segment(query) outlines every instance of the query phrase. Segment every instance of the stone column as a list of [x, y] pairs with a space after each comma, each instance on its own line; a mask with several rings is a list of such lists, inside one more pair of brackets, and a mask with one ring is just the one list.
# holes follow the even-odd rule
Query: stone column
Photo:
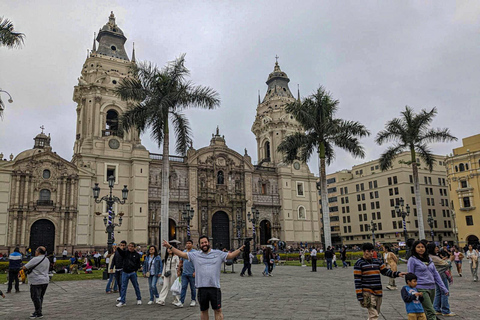
[[14, 205], [17, 206], [19, 205], [20, 187], [20, 175], [17, 174], [15, 177], [15, 192]]
[[102, 97], [98, 97], [95, 97], [95, 104], [93, 108], [92, 109], [92, 125], [93, 129], [92, 131], [94, 136], [98, 136], [100, 137], [102, 136], [101, 131], [103, 127], [100, 123], [96, 124], [97, 120], [99, 122], [102, 120], [100, 116], [100, 120], [95, 116], [100, 113], [100, 103], [102, 99]]
[[22, 214], [22, 219], [21, 232], [21, 236], [20, 243], [22, 246], [26, 246], [26, 228], [27, 212], [23, 211]]
[[15, 211], [12, 213], [13, 217], [12, 232], [11, 245], [14, 246], [17, 244], [17, 237], [18, 215], [18, 211]]

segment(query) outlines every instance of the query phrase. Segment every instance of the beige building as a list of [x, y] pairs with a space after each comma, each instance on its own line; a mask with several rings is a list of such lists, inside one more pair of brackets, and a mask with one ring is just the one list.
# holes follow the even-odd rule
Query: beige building
[[[59, 252], [66, 248], [71, 252], [105, 248], [107, 240], [104, 222], [107, 212], [106, 202], [96, 203], [93, 198], [92, 188], [98, 183], [101, 197], [109, 192], [107, 178], [115, 176], [113, 194], [120, 198], [124, 184], [130, 189], [126, 204], [114, 204], [113, 211], [123, 214], [123, 224], [115, 229], [116, 241], [124, 239], [143, 245], [160, 243], [160, 220], [162, 155], [149, 153], [142, 144], [138, 132], [134, 130], [127, 133], [122, 130], [119, 117], [130, 106], [114, 94], [115, 86], [124, 78], [132, 75], [132, 69], [135, 65], [135, 51], [130, 59], [125, 50], [126, 37], [117, 24], [113, 12], [94, 41], [92, 50], [82, 67], [73, 95], [77, 116], [73, 158], [69, 162], [52, 151], [51, 138], [42, 132], [35, 139], [34, 147], [8, 160], [0, 161], [0, 252], [6, 252], [18, 245], [22, 250], [43, 244], [49, 250]], [[203, 233], [212, 239], [214, 247], [231, 248], [239, 245], [241, 239], [252, 235], [254, 228], [247, 218], [253, 207], [259, 214], [256, 235], [259, 243], [264, 244], [272, 237], [277, 237], [289, 244], [304, 242], [320, 244], [320, 227], [316, 180], [305, 163], [296, 162], [291, 165], [283, 163], [281, 154], [276, 151], [278, 145], [286, 135], [302, 129], [285, 111], [285, 105], [295, 100], [288, 86], [289, 78], [276, 62], [274, 68], [267, 78], [267, 91], [263, 100], [259, 99], [252, 129], [257, 141], [258, 164], [254, 165], [246, 149], [243, 154], [228, 148], [225, 137], [220, 134], [218, 127], [212, 138], [209, 146], [188, 149], [186, 157], [170, 156], [170, 186], [169, 237], [184, 242], [187, 236], [187, 223], [181, 217], [188, 203], [196, 212], [189, 226], [194, 241]]]
[[480, 180], [479, 176], [480, 168], [480, 135], [475, 135], [462, 139], [463, 144], [460, 148], [453, 149], [453, 153], [446, 157], [446, 163], [449, 189], [451, 194], [450, 201], [452, 212], [455, 216], [457, 231], [458, 243], [461, 247], [468, 243], [478, 244], [480, 236], [480, 208], [476, 208], [480, 200]]
[[[375, 234], [376, 242], [385, 243], [396, 243], [404, 241], [402, 216], [395, 212], [395, 205], [399, 203], [401, 197], [405, 200], [405, 207], [409, 205], [411, 209], [410, 215], [406, 219], [406, 227], [409, 238], [418, 238], [418, 223], [412, 172], [411, 167], [405, 163], [410, 159], [409, 153], [405, 152], [395, 160], [391, 169], [383, 172], [379, 169], [379, 160], [374, 160], [354, 167], [350, 170], [345, 170], [334, 173], [327, 176], [328, 197], [332, 226], [332, 244], [337, 245], [358, 245], [367, 241], [372, 241], [371, 222], [375, 223], [377, 227]], [[420, 160], [419, 173], [423, 214], [427, 239], [431, 238], [427, 219], [430, 214], [432, 216], [435, 241], [453, 241], [453, 221], [448, 205], [449, 194], [446, 182], [446, 174], [443, 157], [435, 156], [437, 161], [432, 172], [427, 169], [425, 164]]]

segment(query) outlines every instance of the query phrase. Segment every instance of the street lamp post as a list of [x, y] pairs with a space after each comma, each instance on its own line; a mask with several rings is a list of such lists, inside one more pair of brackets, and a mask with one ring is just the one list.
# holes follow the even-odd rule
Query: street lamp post
[[400, 213], [403, 221], [403, 229], [405, 245], [407, 253], [407, 258], [409, 255], [409, 249], [407, 245], [408, 236], [407, 233], [406, 223], [405, 218], [409, 215], [410, 211], [410, 206], [407, 204], [405, 208], [406, 210], [405, 212], [404, 207], [404, 202], [403, 198], [400, 198], [399, 202], [400, 206], [399, 205], [395, 205], [395, 211], [397, 212], [397, 216]]
[[183, 220], [185, 220], [187, 224], [187, 240], [190, 240], [191, 233], [190, 232], [190, 221], [193, 219], [194, 215], [194, 210], [195, 209], [191, 208], [190, 204], [187, 204], [185, 210], [182, 211], [182, 216]]
[[238, 244], [239, 248], [242, 244], [241, 243], [242, 239], [241, 236], [241, 232], [245, 227], [245, 220], [243, 220], [239, 217], [237, 217], [237, 222], [234, 221], [236, 220], [232, 220], [232, 224], [234, 231], [236, 228], [237, 234]]
[[428, 214], [428, 220], [427, 218], [428, 224], [430, 227], [431, 231], [430, 231], [432, 239], [432, 242], [435, 242], [434, 237], [434, 232], [433, 228], [434, 224], [434, 220], [431, 214]]
[[[107, 244], [110, 251], [115, 238], [114, 235], [115, 227], [122, 225], [124, 212], [119, 212], [119, 222], [115, 224], [115, 218], [116, 214], [113, 208], [114, 203], [125, 204], [126, 200], [128, 196], [128, 190], [126, 184], [122, 190], [122, 200], [112, 194], [115, 181], [115, 177], [113, 175], [108, 177], [108, 183], [110, 191], [108, 196], [106, 195], [99, 199], [100, 189], [99, 184], [95, 182], [95, 187], [93, 187], [93, 196], [96, 203], [100, 203], [104, 200], [107, 204], [108, 210], [108, 216], [105, 216], [103, 220], [104, 224], [106, 227], [106, 232], [108, 236]], [[95, 212], [98, 216], [102, 214], [101, 212]]]
[[377, 229], [377, 225], [372, 219], [371, 221], [371, 225], [372, 237], [372, 241], [374, 248], [376, 244], [375, 243], [375, 232]]
[[[10, 103], [13, 103], [13, 101], [12, 97], [7, 91], [3, 90], [0, 87], [0, 93], [2, 93], [2, 92], [7, 94], [9, 98], [7, 101]], [[0, 117], [2, 113], [5, 108], [5, 106], [2, 99], [1, 100], [1, 95], [0, 98]]]
[[254, 256], [252, 263], [256, 264], [258, 263], [257, 252], [257, 245], [256, 247], [257, 239], [257, 234], [256, 232], [259, 220], [259, 210], [252, 206], [251, 211], [253, 212], [247, 214], [248, 221], [252, 223], [252, 229], [254, 244], [254, 248], [253, 252]]

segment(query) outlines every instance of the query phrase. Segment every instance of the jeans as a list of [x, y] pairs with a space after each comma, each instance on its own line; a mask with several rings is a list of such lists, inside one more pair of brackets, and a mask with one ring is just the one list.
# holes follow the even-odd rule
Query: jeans
[[188, 275], [182, 274], [181, 282], [182, 286], [180, 301], [183, 304], [185, 300], [188, 284], [190, 284], [191, 296], [191, 300], [194, 301], [196, 300], [196, 294], [195, 279], [192, 275]]
[[475, 280], [473, 281], [478, 281], [478, 274], [477, 276], [478, 268], [478, 261], [475, 268], [473, 268], [473, 263], [470, 262], [470, 267], [473, 279]]
[[111, 286], [113, 281], [113, 290], [116, 291], [118, 290], [117, 282], [115, 278], [115, 273], [109, 273], [109, 278], [106, 287], [106, 292], [110, 292], [111, 290]]
[[[436, 287], [434, 302], [433, 304], [435, 311], [440, 312], [443, 314], [447, 314], [451, 313], [449, 305], [449, 296], [444, 295], [439, 286], [437, 284]], [[448, 280], [446, 277], [442, 277], [442, 280], [447, 290], [449, 289], [449, 285]]]
[[343, 260], [342, 259], [343, 267], [347, 268], [345, 267], [348, 267], [348, 265], [346, 261], [347, 260]]
[[269, 265], [268, 261], [264, 261], [265, 267], [264, 274], [267, 275], [269, 274]]
[[249, 261], [244, 261], [244, 265], [242, 270], [241, 273], [243, 276], [248, 269], [248, 275], [252, 275], [251, 269], [251, 265]]
[[31, 298], [34, 304], [35, 310], [35, 314], [38, 315], [42, 315], [42, 308], [43, 300], [48, 284], [42, 284], [38, 285], [31, 285], [30, 288]]
[[150, 297], [150, 301], [155, 301], [155, 299], [159, 297], [159, 294], [157, 288], [158, 276], [156, 275], [150, 275], [152, 276], [148, 277], [148, 281]]
[[332, 261], [333, 259], [332, 258], [328, 258], [326, 259], [327, 265], [327, 270], [332, 270]]
[[19, 269], [9, 269], [8, 290], [6, 291], [11, 292], [13, 283], [15, 280], [15, 290], [18, 291], [19, 291], [19, 281], [18, 277]]
[[312, 257], [312, 271], [315, 272], [317, 271], [317, 258]]
[[137, 277], [137, 273], [135, 272], [128, 273], [124, 272], [122, 272], [122, 278], [121, 293], [120, 302], [125, 303], [126, 301], [126, 293], [129, 279], [132, 284], [134, 288], [137, 299], [137, 300], [141, 300], [141, 295], [138, 283]]
[[333, 265], [337, 268], [338, 266], [336, 262], [336, 261], [337, 260], [333, 261]]

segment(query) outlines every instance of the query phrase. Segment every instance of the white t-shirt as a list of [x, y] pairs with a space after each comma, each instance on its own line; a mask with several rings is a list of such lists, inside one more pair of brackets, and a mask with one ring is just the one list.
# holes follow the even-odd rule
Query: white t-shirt
[[43, 255], [39, 255], [31, 259], [25, 266], [28, 270], [29, 269], [36, 266], [31, 273], [27, 275], [29, 284], [33, 285], [48, 284], [49, 280], [48, 271], [49, 273], [50, 262], [48, 258]]
[[203, 251], [187, 252], [188, 260], [192, 262], [195, 268], [195, 284], [196, 288], [211, 287], [220, 288], [220, 275], [221, 269], [223, 262], [226, 262], [228, 252], [225, 252], [218, 250], [211, 249], [208, 253], [204, 253]]

